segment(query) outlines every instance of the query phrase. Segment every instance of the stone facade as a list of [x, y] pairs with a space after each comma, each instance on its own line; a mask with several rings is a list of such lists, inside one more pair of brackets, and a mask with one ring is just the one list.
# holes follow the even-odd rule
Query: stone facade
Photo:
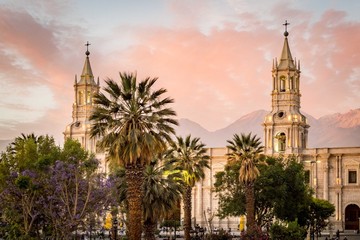
[[89, 57], [90, 53], [87, 49], [85, 61], [83, 69], [81, 76], [79, 80], [77, 80], [77, 76], [75, 76], [74, 87], [74, 99], [72, 115], [72, 122], [66, 126], [65, 131], [63, 132], [65, 140], [68, 138], [71, 138], [79, 141], [83, 148], [92, 153], [96, 154], [96, 157], [101, 160], [100, 171], [107, 172], [107, 166], [104, 159], [105, 159], [104, 154], [96, 150], [96, 138], [91, 138], [90, 135], [91, 122], [89, 119], [91, 114], [93, 110], [94, 105], [93, 98], [94, 94], [98, 93], [100, 88], [99, 79], [95, 82], [91, 67]]
[[[334, 216], [330, 219], [333, 230], [359, 230], [360, 204], [360, 187], [359, 183], [360, 159], [360, 147], [338, 148], [307, 148], [309, 126], [306, 118], [300, 111], [300, 62], [293, 61], [288, 41], [288, 32], [284, 31], [285, 38], [280, 60], [274, 60], [272, 70], [272, 109], [265, 118], [263, 123], [264, 133], [264, 154], [273, 156], [284, 155], [294, 155], [304, 166], [309, 184], [314, 190], [314, 197], [325, 199], [334, 205], [336, 209]], [[210, 168], [206, 174], [206, 178], [195, 186], [193, 190], [193, 210], [192, 214], [194, 222], [204, 226], [208, 225], [208, 219], [211, 214], [217, 211], [218, 204], [215, 194], [211, 192], [216, 172], [222, 171], [227, 161], [226, 156], [227, 148], [211, 148], [207, 150], [211, 157]], [[222, 220], [215, 217], [212, 221], [213, 227], [226, 229], [230, 228], [237, 229], [240, 223], [240, 218], [230, 218]]]
[[[272, 68], [272, 93], [272, 108], [265, 118], [262, 126], [264, 130], [264, 153], [268, 155], [293, 155], [304, 164], [309, 185], [313, 188], [315, 197], [325, 199], [335, 205], [336, 210], [334, 216], [330, 219], [334, 230], [358, 230], [360, 213], [360, 187], [359, 183], [360, 161], [360, 147], [342, 148], [307, 148], [309, 126], [306, 118], [300, 111], [300, 62], [293, 61], [288, 41], [288, 34], [285, 30], [285, 37], [280, 60], [275, 59]], [[216, 173], [223, 170], [227, 161], [226, 154], [228, 150], [224, 148], [209, 148], [208, 153], [210, 157], [210, 169], [207, 169], [205, 179], [200, 182], [193, 188], [192, 211], [193, 223], [208, 228], [210, 222], [212, 228], [235, 229], [244, 224], [243, 219], [236, 217], [221, 219], [215, 216], [218, 206], [218, 201], [213, 190]], [[88, 51], [87, 51], [83, 71], [79, 82], [75, 76], [74, 90], [75, 92], [72, 117], [72, 123], [66, 126], [64, 136], [79, 140], [83, 147], [91, 152], [96, 153], [98, 158], [102, 159], [102, 171], [107, 172], [103, 154], [96, 151], [96, 139], [91, 139], [89, 133], [91, 123], [89, 117], [93, 107], [92, 96], [100, 90], [99, 80], [95, 83], [90, 64]]]

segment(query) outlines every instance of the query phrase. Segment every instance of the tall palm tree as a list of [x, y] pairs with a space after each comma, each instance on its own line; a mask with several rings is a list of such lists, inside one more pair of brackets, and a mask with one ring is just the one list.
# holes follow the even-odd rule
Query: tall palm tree
[[169, 162], [164, 162], [164, 164], [158, 160], [156, 160], [151, 164], [145, 167], [145, 179], [143, 187], [144, 191], [144, 196], [143, 200], [144, 208], [144, 234], [145, 240], [156, 240], [155, 232], [158, 221], [162, 218], [168, 213], [175, 208], [176, 204], [180, 201], [183, 188], [183, 186], [179, 180], [181, 176], [176, 172], [171, 171], [171, 167]]
[[173, 99], [169, 98], [162, 98], [162, 96], [167, 90], [162, 88], [152, 91], [157, 78], [147, 78], [137, 83], [136, 74], [120, 73], [120, 85], [112, 79], [107, 79], [104, 89], [107, 95], [101, 92], [94, 96], [94, 102], [96, 105], [90, 119], [93, 123], [91, 130], [91, 137], [101, 137], [98, 144], [99, 148], [106, 151], [108, 160], [113, 161], [125, 167], [125, 174], [128, 187], [127, 193], [128, 211], [128, 234], [129, 240], [137, 240], [141, 239], [142, 226], [142, 186], [145, 166], [149, 164], [155, 154], [162, 151], [166, 148], [167, 142], [171, 140], [171, 135], [175, 133], [173, 126], [177, 125], [177, 121], [173, 118], [176, 114], [172, 109], [167, 107], [168, 104], [173, 103]]
[[247, 228], [250, 233], [255, 229], [255, 205], [254, 186], [254, 182], [260, 174], [259, 170], [257, 166], [260, 162], [260, 155], [263, 150], [260, 139], [256, 135], [252, 136], [250, 132], [248, 135], [242, 134], [239, 136], [238, 134], [234, 134], [233, 139], [226, 141], [230, 144], [226, 147], [231, 151], [227, 155], [229, 161], [239, 161], [241, 165], [239, 172], [239, 178], [240, 182], [244, 185], [245, 189], [246, 205]]
[[184, 224], [184, 234], [185, 240], [190, 240], [191, 218], [192, 192], [192, 187], [194, 187], [195, 183], [202, 179], [204, 179], [205, 175], [204, 169], [209, 167], [209, 157], [206, 153], [205, 145], [201, 143], [199, 138], [191, 138], [191, 135], [187, 135], [185, 139], [181, 137], [177, 137], [175, 142], [172, 142], [170, 146], [171, 147], [173, 163], [175, 168], [176, 169], [181, 171], [185, 189], [183, 195]]

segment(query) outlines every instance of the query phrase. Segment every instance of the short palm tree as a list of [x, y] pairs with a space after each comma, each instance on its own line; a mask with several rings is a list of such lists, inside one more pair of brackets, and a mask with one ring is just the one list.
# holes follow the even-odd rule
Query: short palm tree
[[175, 169], [180, 170], [182, 174], [182, 179], [184, 183], [183, 203], [184, 217], [184, 234], [185, 240], [190, 240], [191, 218], [192, 192], [192, 188], [198, 180], [204, 179], [205, 175], [204, 169], [209, 167], [209, 157], [206, 153], [205, 145], [201, 143], [199, 138], [192, 138], [189, 134], [186, 138], [178, 137], [176, 139], [170, 146], [172, 154], [172, 158]]
[[148, 165], [156, 153], [161, 152], [165, 149], [172, 136], [175, 132], [173, 126], [178, 124], [174, 118], [175, 112], [166, 106], [174, 101], [170, 98], [161, 98], [166, 91], [165, 89], [152, 90], [157, 79], [147, 78], [137, 83], [136, 74], [120, 73], [120, 85], [112, 79], [107, 79], [105, 88], [106, 95], [101, 92], [94, 96], [94, 102], [96, 105], [90, 119], [93, 123], [91, 130], [91, 137], [100, 137], [98, 147], [106, 152], [108, 160], [115, 162], [121, 165], [125, 168], [125, 174], [128, 187], [127, 191], [128, 213], [128, 236], [129, 240], [137, 240], [141, 239], [142, 226], [142, 188], [145, 166]]
[[237, 134], [234, 135], [232, 140], [228, 140], [229, 145], [227, 147], [230, 151], [227, 155], [229, 161], [239, 161], [241, 165], [239, 172], [239, 178], [240, 182], [244, 185], [245, 189], [246, 205], [247, 227], [248, 231], [251, 232], [255, 229], [255, 205], [254, 186], [254, 182], [260, 174], [257, 164], [260, 163], [260, 155], [263, 151], [263, 147], [259, 138], [256, 135], [252, 136], [250, 132], [248, 135], [242, 134], [240, 136]]
[[[158, 221], [174, 209], [177, 203], [181, 200], [181, 196], [183, 189], [180, 172], [172, 171], [172, 167], [171, 162], [161, 161], [160, 158], [154, 160], [148, 165], [145, 168], [144, 172], [143, 195], [143, 222], [144, 236], [145, 240], [156, 240], [155, 234]], [[125, 169], [119, 168], [110, 175], [116, 179], [116, 191], [118, 194], [120, 202], [121, 200], [127, 207], [126, 200], [127, 185], [125, 178]]]
[[168, 162], [160, 162], [157, 158], [151, 165], [146, 166], [145, 173], [145, 179], [143, 187], [144, 191], [144, 196], [143, 200], [144, 208], [144, 234], [145, 240], [156, 240], [155, 233], [158, 222], [163, 217], [176, 207], [176, 204], [180, 201], [183, 188], [180, 180], [179, 182], [180, 176], [178, 172], [168, 171], [172, 169]]

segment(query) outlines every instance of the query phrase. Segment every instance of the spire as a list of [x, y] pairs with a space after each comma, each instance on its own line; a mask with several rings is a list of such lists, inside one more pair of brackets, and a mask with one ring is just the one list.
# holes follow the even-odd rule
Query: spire
[[94, 77], [92, 71], [89, 58], [90, 53], [88, 49], [88, 46], [91, 44], [88, 42], [84, 45], [87, 47], [87, 51], [85, 52], [86, 56], [86, 57], [83, 69], [81, 76], [81, 78], [79, 82], [79, 84], [91, 84], [95, 85]]
[[285, 36], [284, 43], [281, 55], [280, 60], [278, 67], [279, 69], [284, 70], [288, 68], [295, 68], [295, 66], [292, 57], [288, 41], [288, 38], [287, 38], [289, 34], [287, 31], [287, 27], [290, 23], [289, 24], [286, 20], [285, 23], [283, 25], [285, 26], [285, 30], [284, 35]]

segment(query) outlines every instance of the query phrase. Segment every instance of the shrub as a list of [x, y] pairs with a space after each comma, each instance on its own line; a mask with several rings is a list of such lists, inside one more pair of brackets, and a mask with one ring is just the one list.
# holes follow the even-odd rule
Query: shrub
[[295, 221], [286, 224], [282, 224], [278, 222], [272, 225], [270, 229], [270, 233], [271, 237], [272, 240], [303, 240], [306, 236], [306, 229], [303, 227], [299, 226], [299, 224]]
[[245, 231], [241, 233], [241, 239], [244, 240], [269, 240], [269, 235], [268, 237], [267, 233], [262, 232], [261, 228], [256, 228], [255, 230], [251, 231]]
[[205, 240], [231, 240], [232, 238], [232, 237], [229, 233], [224, 230], [221, 230], [217, 233], [215, 233], [209, 234], [205, 236]]

